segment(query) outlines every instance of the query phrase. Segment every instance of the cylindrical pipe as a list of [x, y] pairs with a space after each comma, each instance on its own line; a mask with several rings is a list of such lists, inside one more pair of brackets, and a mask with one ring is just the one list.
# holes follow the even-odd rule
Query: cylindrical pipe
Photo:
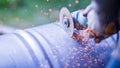
[[[79, 44], [71, 38], [68, 35], [63, 29], [60, 23], [54, 23], [50, 24], [37, 27], [24, 30], [18, 30], [10, 34], [5, 34], [7, 35], [0, 36], [0, 68], [81, 68], [79, 67], [84, 68], [88, 67], [95, 68], [100, 68], [105, 67], [109, 59], [111, 53], [114, 48], [113, 44], [114, 45], [115, 44], [111, 38], [111, 37], [107, 39], [99, 44], [95, 44], [93, 40], [91, 39], [89, 39], [86, 43], [81, 45]], [[114, 35], [113, 38], [115, 38]]]

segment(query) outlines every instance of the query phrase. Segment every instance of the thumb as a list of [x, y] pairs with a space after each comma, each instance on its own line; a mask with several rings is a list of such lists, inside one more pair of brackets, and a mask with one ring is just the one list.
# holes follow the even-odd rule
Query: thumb
[[87, 15], [92, 8], [92, 4], [88, 5], [90, 6], [86, 6], [88, 7], [82, 12], [84, 16], [88, 17], [87, 16]]

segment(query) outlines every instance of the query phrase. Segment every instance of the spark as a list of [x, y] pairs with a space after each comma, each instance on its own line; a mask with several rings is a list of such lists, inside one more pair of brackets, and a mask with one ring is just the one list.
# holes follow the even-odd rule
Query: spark
[[49, 8], [49, 12], [51, 12], [53, 10]]
[[78, 68], [80, 65], [80, 63], [77, 63]]
[[45, 0], [48, 2], [49, 2], [49, 0]]
[[70, 4], [68, 4], [69, 7], [73, 7], [72, 6], [71, 2]]
[[[108, 55], [108, 52], [110, 55], [112, 51], [108, 51], [109, 48], [113, 48], [112, 49], [114, 48], [108, 46], [108, 44], [104, 42], [104, 43], [97, 44], [91, 39], [87, 37], [89, 37], [87, 33], [87, 30], [86, 32], [78, 31], [74, 34], [73, 34], [72, 38], [80, 44], [81, 45], [77, 48], [73, 48], [73, 51], [70, 52], [68, 56], [72, 55], [71, 56], [71, 59], [75, 59], [72, 66], [74, 66], [75, 63], [75, 68], [77, 66], [81, 67], [84, 66], [86, 68], [91, 68], [101, 66], [101, 67], [105, 67], [107, 65], [103, 64], [108, 62], [109, 61], [104, 61], [106, 54]], [[83, 64], [79, 63], [81, 62], [85, 62]], [[81, 41], [82, 43], [83, 44], [80, 43]], [[78, 56], [79, 55], [79, 57], [75, 57]], [[102, 62], [102, 64], [98, 64], [101, 63]], [[105, 47], [110, 47], [108, 48]], [[100, 50], [102, 51], [99, 51]]]
[[35, 8], [38, 8], [38, 5], [36, 3]]
[[75, 3], [78, 4], [79, 2], [79, 0], [75, 0]]

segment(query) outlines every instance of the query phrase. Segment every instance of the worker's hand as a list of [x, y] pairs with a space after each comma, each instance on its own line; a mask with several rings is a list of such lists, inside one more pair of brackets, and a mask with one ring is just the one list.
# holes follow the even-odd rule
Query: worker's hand
[[95, 11], [94, 9], [98, 9], [96, 4], [92, 1], [90, 5], [88, 5], [86, 9], [83, 11], [83, 15], [87, 17], [88, 23], [87, 21], [88, 26], [87, 31], [88, 32], [90, 37], [93, 38], [95, 38], [95, 42], [97, 42], [97, 43], [101, 41], [104, 37], [102, 36], [103, 32], [102, 31], [103, 29], [101, 28], [103, 28], [100, 22], [99, 21], [99, 17]]
[[87, 17], [88, 13], [92, 10], [93, 6], [92, 8], [92, 4], [91, 4], [89, 5], [88, 5], [86, 9], [83, 10], [83, 15]]
[[103, 27], [102, 25], [99, 21], [99, 17], [94, 10], [93, 10], [89, 11], [89, 13], [87, 15], [88, 23], [87, 21], [88, 26], [87, 30], [89, 34], [89, 35], [91, 38], [95, 38], [95, 42], [99, 43], [103, 38], [104, 40], [104, 36]]
[[83, 15], [87, 17], [88, 21], [87, 23], [88, 25], [88, 30], [87, 28], [90, 37], [94, 38], [96, 40], [94, 41], [98, 43], [102, 40], [103, 40], [108, 37], [118, 32], [117, 27], [116, 29], [117, 24], [116, 26], [115, 22], [109, 22], [109, 24], [108, 24], [104, 21], [107, 19], [104, 19], [105, 14], [104, 13], [103, 14], [101, 10], [99, 13], [99, 9], [97, 4], [93, 1], [92, 2], [83, 12]]

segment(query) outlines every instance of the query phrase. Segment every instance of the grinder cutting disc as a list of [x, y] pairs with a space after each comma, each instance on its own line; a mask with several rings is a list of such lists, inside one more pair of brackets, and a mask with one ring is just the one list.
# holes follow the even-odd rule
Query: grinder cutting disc
[[72, 36], [73, 35], [74, 27], [73, 20], [71, 15], [68, 9], [64, 7], [63, 7], [60, 12], [60, 23], [62, 23], [64, 30], [70, 35], [68, 36]]

